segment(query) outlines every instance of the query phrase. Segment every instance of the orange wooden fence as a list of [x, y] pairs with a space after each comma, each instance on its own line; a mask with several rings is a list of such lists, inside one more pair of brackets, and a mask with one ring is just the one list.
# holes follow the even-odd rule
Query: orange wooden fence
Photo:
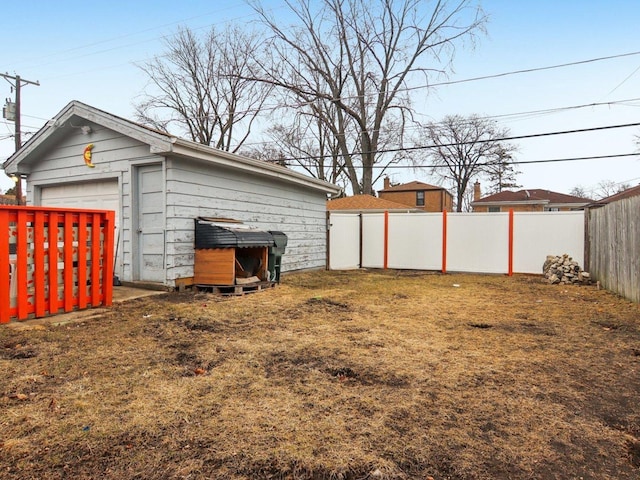
[[53, 314], [103, 305], [112, 305], [114, 235], [115, 213], [110, 211], [18, 206], [0, 206], [0, 323], [7, 323], [13, 320], [24, 320], [31, 317], [42, 317]]

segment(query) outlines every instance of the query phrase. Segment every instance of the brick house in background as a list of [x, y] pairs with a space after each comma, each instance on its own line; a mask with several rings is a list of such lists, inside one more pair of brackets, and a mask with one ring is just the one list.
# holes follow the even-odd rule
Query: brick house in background
[[346, 213], [362, 213], [360, 212], [377, 213], [386, 211], [393, 212], [414, 212], [419, 210], [406, 205], [376, 197], [364, 194], [330, 200], [327, 203], [327, 211]]
[[476, 182], [474, 186], [474, 201], [470, 203], [474, 212], [507, 212], [511, 210], [519, 212], [567, 211], [582, 209], [593, 202], [593, 200], [555, 192], [543, 189], [529, 189], [517, 191], [504, 191], [481, 198], [481, 192], [480, 183]]
[[384, 188], [378, 192], [379, 198], [405, 205], [427, 212], [439, 212], [446, 211], [451, 212], [453, 208], [453, 197], [445, 188], [432, 185], [417, 181], [392, 186], [388, 177], [384, 178]]

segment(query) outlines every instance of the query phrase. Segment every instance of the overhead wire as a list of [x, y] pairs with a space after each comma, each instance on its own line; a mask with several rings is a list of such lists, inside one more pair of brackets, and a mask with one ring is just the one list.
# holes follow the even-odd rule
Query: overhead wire
[[[486, 115], [481, 116], [482, 119], [495, 119], [499, 120], [503, 118], [524, 116], [542, 114], [552, 114], [579, 109], [606, 106], [624, 105], [625, 106], [640, 106], [640, 105], [630, 105], [626, 102], [640, 101], [640, 97], [627, 99], [616, 101], [592, 103], [547, 109], [518, 112], [504, 114]], [[244, 143], [245, 146], [268, 145], [275, 143], [277, 143], [272, 141], [261, 141], [257, 142]], [[415, 126], [411, 127], [405, 127], [406, 130], [411, 130], [424, 128], [420, 126]], [[437, 125], [442, 125], [444, 121], [439, 121], [435, 122], [429, 122], [430, 124]], [[369, 132], [374, 133], [379, 130], [372, 130]], [[303, 137], [301, 138], [312, 139], [312, 137]]]
[[[621, 153], [623, 154], [604, 155], [577, 157], [546, 159], [515, 161], [509, 162], [510, 164], [515, 165], [541, 164], [550, 163], [559, 163], [577, 161], [582, 161], [606, 159], [621, 158], [637, 156], [640, 156], [640, 153]], [[385, 165], [384, 169], [408, 169], [427, 168], [431, 169], [438, 168], [447, 168], [447, 165], [437, 164], [419, 164], [413, 165], [408, 164], [404, 165]], [[490, 162], [482, 162], [477, 164], [479, 166], [489, 166], [494, 164]], [[360, 165], [354, 165], [354, 168], [364, 168]]]
[[613, 93], [624, 84], [639, 71], [640, 71], [640, 67], [639, 65], [636, 69], [623, 80], [614, 88], [605, 96], [607, 96], [611, 95]]
[[526, 69], [515, 70], [501, 73], [475, 77], [465, 79], [442, 82], [429, 85], [425, 87], [431, 87], [457, 84], [483, 80], [503, 77], [507, 76], [541, 71], [569, 67], [608, 60], [632, 56], [640, 55], [640, 51], [636, 51], [626, 53], [594, 58], [583, 60], [541, 67], [537, 67]]
[[[479, 143], [500, 142], [561, 135], [599, 131], [640, 126], [640, 122], [614, 125], [549, 132], [484, 139], [476, 139], [471, 141], [424, 145], [397, 148], [381, 149], [376, 150], [375, 153], [392, 153], [405, 152], [446, 147], [452, 147]], [[279, 160], [289, 161], [312, 160], [326, 158], [332, 158], [332, 155], [327, 155], [292, 157], [285, 157]], [[361, 151], [357, 152], [351, 152], [352, 156], [364, 155], [374, 153], [370, 151]], [[640, 155], [637, 153], [628, 155]]]
[[[33, 62], [38, 62], [38, 66], [46, 65], [52, 63], [63, 60], [57, 60], [44, 64], [40, 62], [43, 59], [49, 59], [56, 56], [78, 51], [81, 51], [91, 47], [115, 42], [119, 40], [128, 38], [156, 30], [163, 29], [174, 25], [178, 25], [193, 20], [213, 15], [217, 15], [226, 10], [230, 10], [238, 5], [226, 5], [215, 11], [208, 12], [148, 28], [127, 33], [81, 45], [57, 52], [50, 53], [45, 56], [32, 58], [24, 60], [18, 64]], [[89, 52], [79, 57], [64, 58], [63, 61], [73, 60], [96, 54], [104, 53], [119, 48], [127, 48], [144, 43], [165, 39], [171, 36], [171, 34], [164, 34], [143, 41], [124, 44], [110, 49], [93, 52]], [[227, 19], [226, 22], [234, 22], [252, 15], [244, 15]], [[212, 22], [201, 28], [206, 28], [223, 22]]]

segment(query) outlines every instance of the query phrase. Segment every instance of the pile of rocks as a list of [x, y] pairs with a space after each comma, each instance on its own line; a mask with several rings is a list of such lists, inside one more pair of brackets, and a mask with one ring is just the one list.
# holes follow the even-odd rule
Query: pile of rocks
[[555, 284], [591, 284], [590, 274], [582, 270], [578, 263], [568, 255], [558, 256], [548, 255], [543, 266], [543, 274], [548, 283]]

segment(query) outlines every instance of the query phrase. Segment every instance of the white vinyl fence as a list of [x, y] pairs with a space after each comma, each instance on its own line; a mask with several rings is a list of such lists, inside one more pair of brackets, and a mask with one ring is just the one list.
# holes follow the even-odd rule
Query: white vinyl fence
[[331, 212], [329, 219], [329, 268], [333, 270], [364, 268], [386, 268], [488, 273], [542, 273], [542, 267], [547, 255], [569, 254], [583, 266], [584, 262], [584, 211], [571, 212], [509, 213], [380, 213], [347, 214]]

